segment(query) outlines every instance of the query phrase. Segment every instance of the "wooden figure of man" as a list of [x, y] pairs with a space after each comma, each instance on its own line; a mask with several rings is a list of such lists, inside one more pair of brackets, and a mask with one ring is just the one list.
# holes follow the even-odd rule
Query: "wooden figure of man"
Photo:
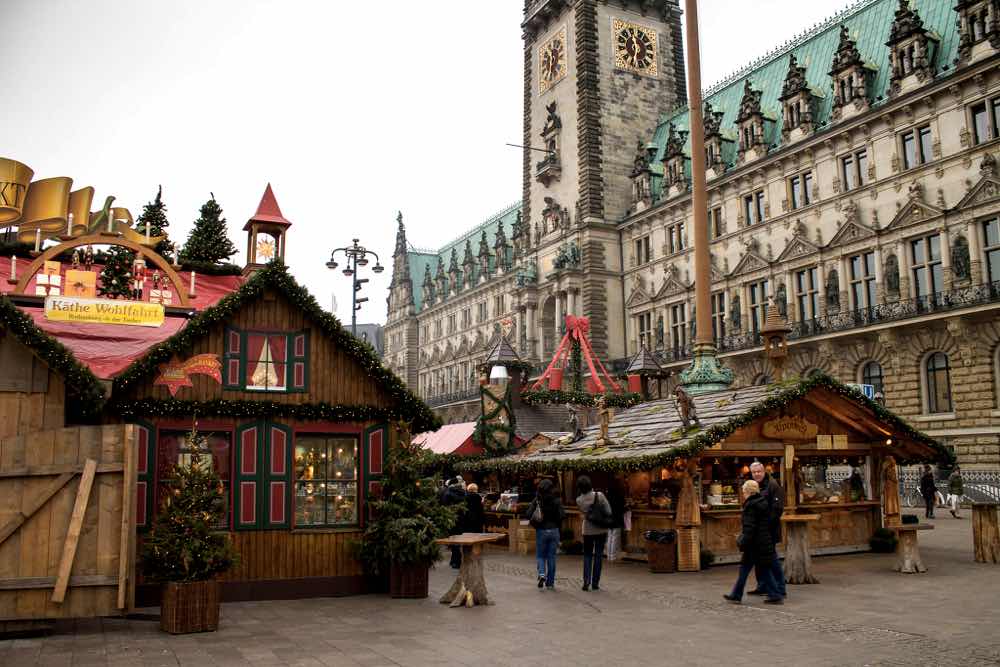
[[898, 472], [896, 461], [892, 455], [887, 455], [883, 461], [881, 468], [883, 483], [882, 491], [883, 503], [886, 525], [901, 525], [901, 515]]
[[683, 427], [685, 431], [692, 425], [700, 426], [694, 402], [690, 395], [680, 386], [676, 386], [675, 391], [676, 407], [682, 422]]
[[599, 440], [605, 443], [608, 439], [608, 429], [613, 416], [613, 409], [607, 405], [607, 398], [602, 394], [597, 400], [596, 405], [598, 412], [598, 416], [600, 420], [600, 435]]

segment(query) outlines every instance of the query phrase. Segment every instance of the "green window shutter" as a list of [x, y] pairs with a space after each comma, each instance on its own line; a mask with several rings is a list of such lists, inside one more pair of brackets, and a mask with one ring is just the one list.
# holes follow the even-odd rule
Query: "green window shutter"
[[244, 333], [236, 329], [226, 327], [225, 334], [225, 343], [223, 367], [223, 388], [242, 389], [244, 385], [245, 361], [245, 350], [246, 342]]
[[260, 514], [261, 501], [260, 475], [265, 464], [262, 455], [264, 449], [263, 444], [266, 439], [265, 427], [263, 423], [246, 424], [237, 428], [235, 441], [236, 453], [235, 475], [233, 484], [234, 490], [233, 527], [237, 530], [256, 529], [264, 523]]
[[148, 529], [152, 523], [156, 508], [154, 506], [155, 492], [155, 451], [156, 429], [150, 424], [137, 424], [136, 481], [136, 527], [140, 530]]
[[289, 335], [289, 378], [288, 387], [289, 391], [302, 392], [307, 391], [309, 371], [309, 335], [306, 330]]
[[267, 438], [260, 459], [264, 464], [261, 471], [261, 479], [260, 494], [261, 498], [260, 513], [261, 519], [259, 523], [262, 528], [278, 529], [291, 527], [291, 506], [292, 490], [290, 481], [292, 464], [293, 435], [291, 429], [285, 426], [267, 422]]

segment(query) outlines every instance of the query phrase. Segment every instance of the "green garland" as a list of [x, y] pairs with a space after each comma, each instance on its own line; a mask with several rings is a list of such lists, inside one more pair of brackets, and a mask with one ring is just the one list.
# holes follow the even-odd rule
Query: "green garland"
[[[323, 402], [317, 403], [289, 404], [266, 401], [215, 399], [204, 401], [193, 400], [144, 398], [139, 400], [113, 400], [108, 406], [108, 412], [118, 415], [126, 421], [142, 417], [181, 418], [196, 415], [200, 417], [228, 417], [246, 419], [259, 419], [282, 418], [307, 421], [358, 422], [388, 422], [407, 418], [398, 409], [364, 405], [335, 405]], [[418, 432], [436, 429], [434, 425], [422, 420], [414, 422], [412, 428]]]
[[185, 260], [180, 263], [181, 270], [188, 271], [194, 271], [202, 275], [222, 276], [231, 275], [242, 275], [242, 267], [232, 263], [225, 263], [219, 264], [210, 262], [194, 260]]
[[934, 461], [947, 466], [954, 462], [954, 453], [931, 438], [911, 426], [901, 418], [867, 397], [859, 390], [845, 385], [823, 373], [818, 373], [803, 381], [776, 385], [769, 396], [743, 413], [700, 432], [681, 446], [659, 453], [620, 459], [593, 459], [585, 457], [552, 461], [509, 457], [466, 462], [458, 465], [460, 471], [494, 471], [507, 474], [523, 474], [548, 473], [569, 470], [585, 472], [636, 472], [670, 464], [677, 459], [699, 455], [705, 449], [724, 440], [737, 430], [803, 397], [813, 389], [821, 387], [861, 404], [870, 410], [883, 422], [891, 426], [893, 430], [933, 449], [935, 454], [929, 457], [900, 458], [900, 463], [905, 464]]
[[[567, 403], [591, 407], [595, 406], [599, 395], [578, 391], [544, 390], [526, 391], [522, 393], [521, 397], [524, 402], [530, 405], [547, 404], [563, 404]], [[643, 400], [641, 394], [633, 392], [627, 392], [622, 394], [604, 393], [608, 407], [628, 408], [638, 404]]]
[[91, 370], [79, 362], [69, 349], [37, 327], [31, 317], [16, 307], [5, 294], [0, 299], [0, 328], [12, 333], [14, 337], [40, 357], [52, 369], [64, 378], [68, 395], [73, 399], [67, 401], [67, 409], [72, 414], [81, 418], [95, 415], [100, 411], [105, 399], [104, 389], [101, 383]]
[[579, 393], [583, 391], [582, 356], [581, 344], [578, 339], [573, 339], [572, 344], [572, 349], [570, 361], [570, 370], [572, 385], [572, 392]]
[[[485, 387], [480, 387], [481, 413], [477, 419], [473, 437], [474, 442], [480, 444], [489, 455], [494, 456], [506, 454], [515, 448], [516, 426], [516, 416], [511, 407], [512, 397], [511, 385], [508, 383], [503, 400], [497, 397]], [[494, 433], [502, 433], [507, 435], [510, 446], [506, 448], [500, 446], [494, 437]], [[487, 414], [485, 410], [485, 401], [487, 396], [496, 402], [496, 407]], [[509, 424], [495, 423], [491, 421], [497, 418], [502, 411], [506, 412]]]
[[[399, 418], [412, 422], [416, 433], [440, 428], [441, 421], [422, 400], [412, 393], [396, 375], [384, 367], [370, 347], [344, 329], [336, 317], [321, 308], [314, 297], [289, 274], [285, 265], [277, 259], [258, 272], [238, 289], [194, 317], [175, 335], [150, 349], [148, 353], [135, 361], [114, 379], [113, 396], [125, 396], [130, 389], [156, 372], [159, 365], [170, 361], [174, 355], [183, 356], [190, 354], [196, 342], [209, 334], [214, 327], [229, 322], [246, 303], [262, 298], [266, 289], [273, 289], [284, 295], [295, 308], [302, 312], [329, 338], [342, 350], [356, 361], [367, 375], [386, 392], [395, 404], [389, 411]], [[342, 410], [373, 411], [377, 409], [366, 406], [340, 406]], [[328, 419], [323, 416], [302, 418]], [[222, 401], [230, 405], [240, 401]]]

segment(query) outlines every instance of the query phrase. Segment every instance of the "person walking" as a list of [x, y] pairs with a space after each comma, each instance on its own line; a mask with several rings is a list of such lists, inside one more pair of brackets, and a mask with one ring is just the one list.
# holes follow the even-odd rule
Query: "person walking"
[[466, 509], [462, 522], [462, 532], [471, 533], [484, 533], [485, 518], [482, 498], [478, 491], [478, 485], [474, 483], [470, 483], [466, 489], [466, 495], [465, 499]]
[[960, 503], [961, 499], [964, 494], [964, 482], [959, 465], [956, 465], [953, 470], [948, 479], [949, 500], [950, 512], [954, 518], [962, 518], [958, 513]]
[[611, 508], [614, 525], [608, 531], [606, 550], [606, 555], [609, 562], [616, 561], [621, 551], [624, 537], [624, 520], [627, 507], [622, 484], [618, 479], [613, 479], [608, 489], [607, 498]]
[[930, 464], [925, 464], [924, 471], [920, 481], [920, 492], [925, 504], [925, 518], [934, 518], [935, 501], [937, 491], [933, 472]]
[[[768, 518], [767, 527], [770, 533], [775, 551], [775, 556], [771, 563], [770, 579], [774, 582], [775, 588], [782, 598], [787, 597], [787, 590], [781, 562], [777, 555], [777, 546], [782, 540], [781, 518], [784, 508], [784, 491], [780, 484], [768, 473], [762, 463], [755, 461], [750, 467], [752, 477], [759, 487], [761, 496], [765, 499], [768, 509]], [[754, 573], [758, 584], [755, 589], [748, 592], [752, 595], [766, 595], [766, 590], [761, 582], [762, 574], [759, 570]]]
[[[612, 508], [604, 494], [594, 491], [589, 476], [583, 475], [577, 479], [577, 493], [576, 504], [584, 518], [582, 527], [583, 541], [583, 591], [599, 590], [599, 586], [602, 568], [602, 561], [608, 534], [608, 524], [613, 523]], [[602, 521], [597, 517], [601, 517], [606, 525], [601, 525]]]
[[556, 554], [559, 542], [561, 526], [565, 513], [552, 481], [553, 480], [545, 478], [538, 485], [536, 496], [528, 508], [526, 516], [536, 531], [536, 558], [538, 577], [537, 585], [539, 589], [554, 590], [556, 566]]
[[[464, 519], [466, 496], [464, 481], [460, 475], [447, 481], [445, 487], [441, 492], [439, 498], [441, 504], [446, 506], [455, 505], [461, 505], [460, 514], [456, 523], [454, 530], [459, 533], [463, 532]], [[452, 545], [451, 550], [450, 566], [454, 569], [460, 568], [462, 557], [461, 547]]]
[[742, 529], [737, 541], [742, 553], [738, 578], [731, 592], [722, 597], [735, 604], [741, 603], [745, 585], [751, 571], [754, 570], [759, 578], [758, 583], [766, 596], [765, 602], [771, 604], [782, 604], [783, 600], [772, 577], [773, 562], [776, 558], [775, 546], [769, 526], [771, 515], [767, 499], [761, 495], [758, 483], [752, 479], [743, 483], [742, 491], [745, 499], [742, 512]]

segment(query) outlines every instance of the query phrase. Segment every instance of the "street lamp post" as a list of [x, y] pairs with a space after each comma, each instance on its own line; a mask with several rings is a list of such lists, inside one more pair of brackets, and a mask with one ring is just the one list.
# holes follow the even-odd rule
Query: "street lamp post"
[[331, 270], [337, 269], [339, 265], [335, 258], [338, 252], [343, 253], [345, 260], [345, 267], [342, 272], [344, 276], [352, 278], [352, 306], [351, 329], [352, 336], [356, 336], [356, 313], [361, 308], [363, 303], [368, 301], [367, 297], [358, 298], [358, 293], [362, 288], [363, 284], [368, 282], [368, 278], [358, 279], [358, 267], [365, 267], [369, 262], [368, 256], [374, 256], [375, 263], [371, 270], [378, 275], [385, 269], [380, 263], [377, 253], [360, 246], [357, 239], [353, 239], [353, 246], [334, 249], [331, 254], [331, 260], [325, 264]]

